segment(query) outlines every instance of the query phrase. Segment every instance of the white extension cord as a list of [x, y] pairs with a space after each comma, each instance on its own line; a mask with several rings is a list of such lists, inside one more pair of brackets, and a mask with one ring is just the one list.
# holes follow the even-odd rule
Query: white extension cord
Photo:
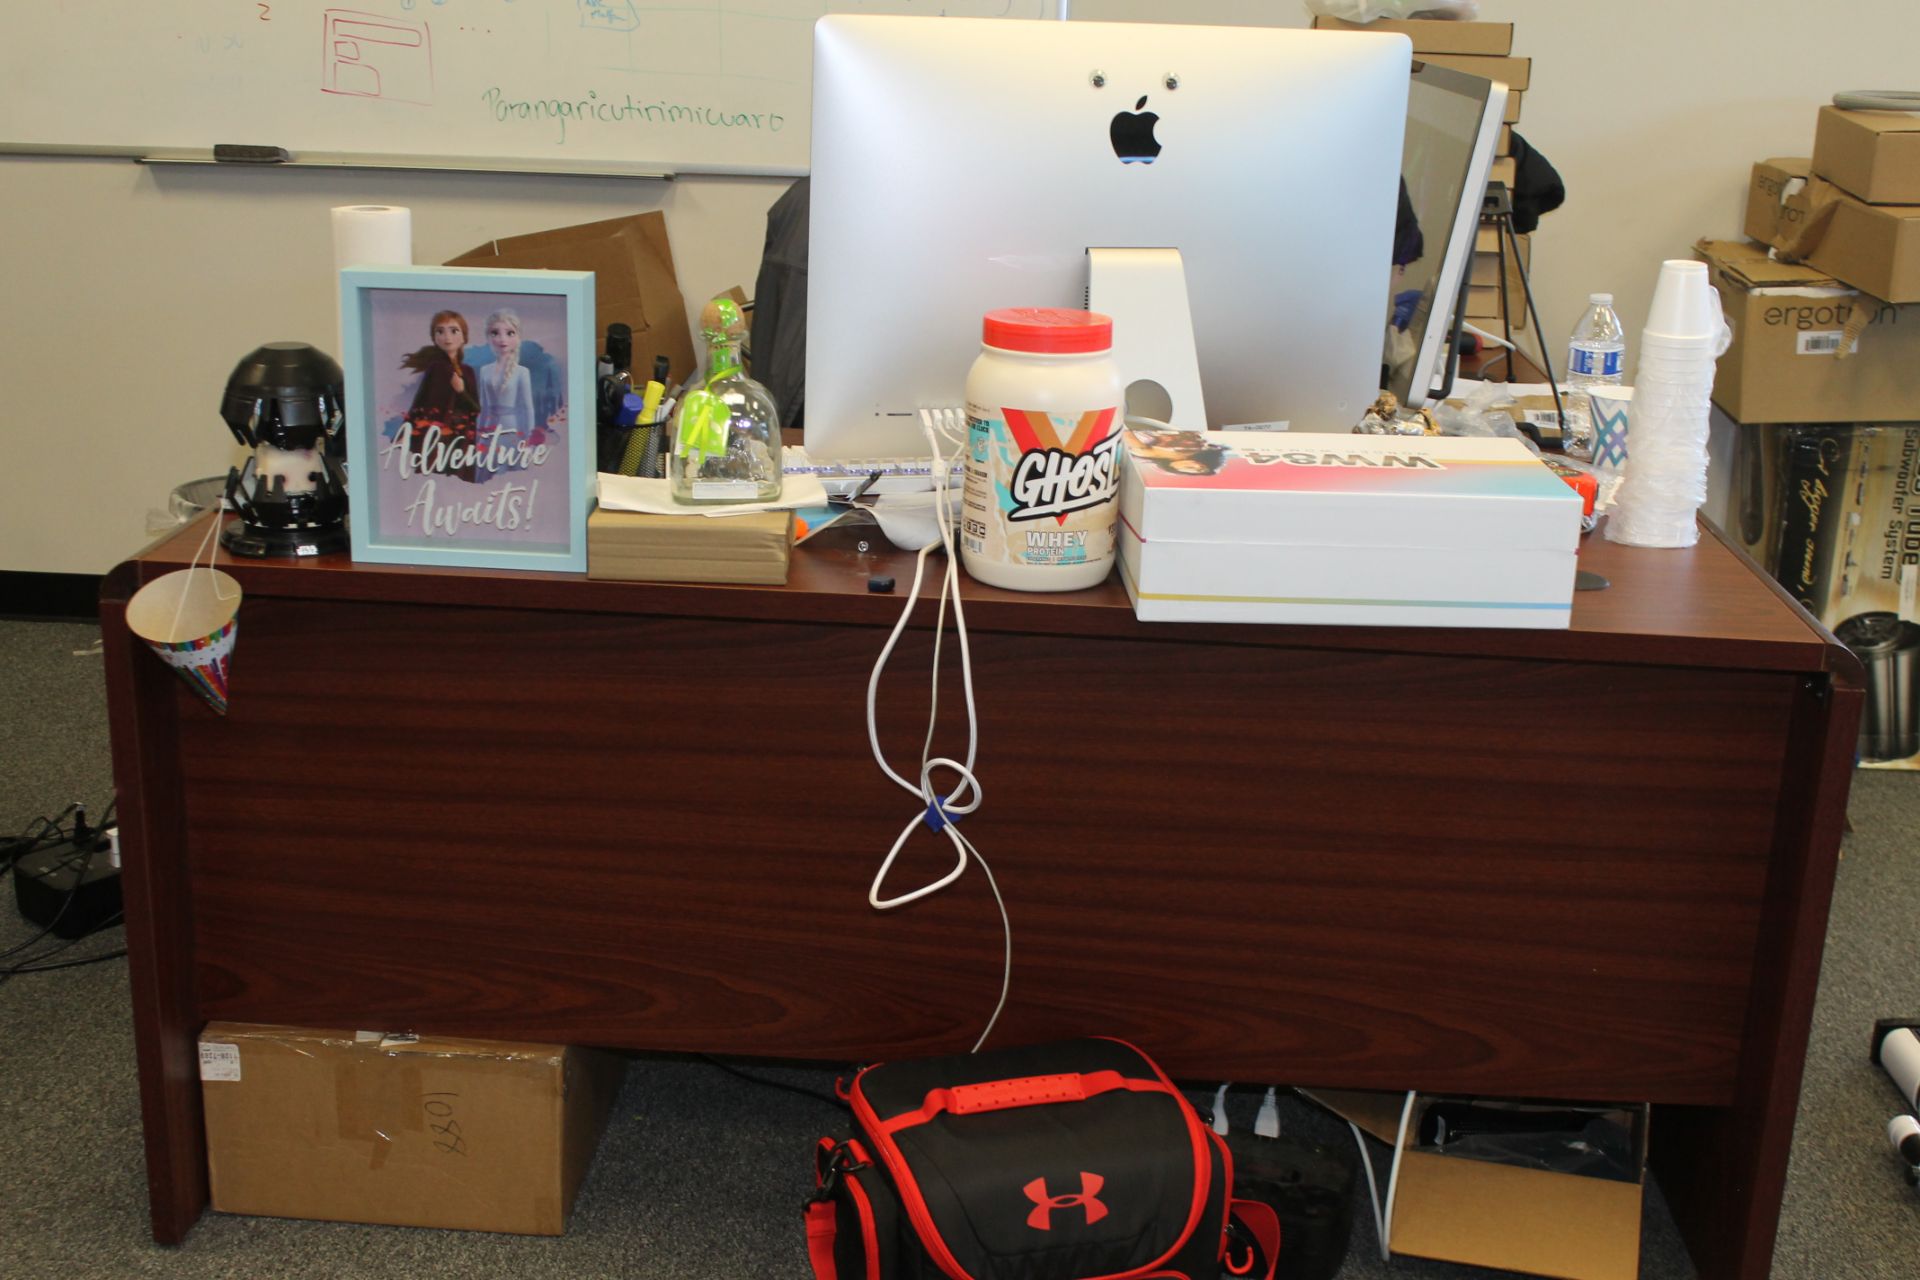
[[[979, 864], [999, 908], [1004, 934], [1003, 978], [998, 1002], [970, 1053], [984, 1046], [1006, 1004], [1010, 987], [1012, 955], [1011, 928], [1006, 906], [988, 863], [958, 828], [959, 820], [977, 810], [984, 795], [974, 771], [978, 732], [969, 644], [959, 586], [959, 564], [953, 541], [952, 485], [937, 485], [939, 539], [920, 546], [905, 604], [874, 666], [867, 689], [867, 722], [872, 755], [885, 775], [920, 801], [920, 808], [906, 824], [871, 881], [868, 898], [873, 909], [887, 911], [915, 902], [951, 885], [965, 872], [970, 860]], [[942, 579], [934, 639], [928, 728], [922, 751], [917, 785], [889, 765], [880, 743], [876, 715], [877, 693], [881, 675], [918, 601], [928, 556], [936, 546], [946, 550], [947, 563]], [[964, 761], [931, 754], [938, 713], [940, 657], [949, 598], [952, 606], [960, 649], [969, 741]], [[915, 830], [923, 824], [951, 841], [956, 859], [950, 871], [918, 888], [889, 897], [882, 897], [883, 883]], [[922, 409], [922, 424], [934, 461], [934, 475], [947, 475], [940, 437], [952, 437], [957, 448], [964, 440], [965, 420], [957, 409]], [[958, 782], [946, 797], [939, 796], [933, 777], [940, 769], [952, 773]]]

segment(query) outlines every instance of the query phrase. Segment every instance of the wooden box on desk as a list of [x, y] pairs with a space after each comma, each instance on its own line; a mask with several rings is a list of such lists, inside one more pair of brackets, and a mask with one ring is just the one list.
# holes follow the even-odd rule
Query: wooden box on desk
[[601, 509], [593, 510], [588, 519], [588, 578], [601, 580], [703, 582], [730, 584], [778, 585], [786, 583], [792, 542], [792, 516], [788, 511], [762, 512], [731, 516], [669, 516]]

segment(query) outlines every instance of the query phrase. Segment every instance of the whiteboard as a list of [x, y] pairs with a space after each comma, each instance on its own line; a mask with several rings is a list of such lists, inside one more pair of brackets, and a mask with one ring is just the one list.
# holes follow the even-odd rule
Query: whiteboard
[[300, 162], [604, 172], [804, 174], [808, 163], [812, 24], [829, 11], [1039, 18], [1050, 0], [355, 0], [91, 0], [12, 0], [0, 7], [0, 150], [99, 152], [178, 160], [209, 159], [216, 144], [280, 147]]

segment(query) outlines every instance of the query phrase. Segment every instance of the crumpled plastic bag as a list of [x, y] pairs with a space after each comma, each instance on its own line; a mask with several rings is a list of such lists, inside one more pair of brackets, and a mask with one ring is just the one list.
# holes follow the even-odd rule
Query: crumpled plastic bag
[[1462, 404], [1457, 407], [1443, 401], [1433, 403], [1429, 407], [1443, 435], [1493, 438], [1498, 437], [1518, 439], [1537, 455], [1541, 452], [1537, 443], [1520, 430], [1511, 415], [1496, 406], [1512, 402], [1512, 396], [1506, 384], [1488, 381], [1479, 383], [1462, 398]]
[[1364, 24], [1380, 19], [1432, 18], [1458, 20], [1475, 20], [1479, 12], [1479, 0], [1305, 0], [1309, 13]]

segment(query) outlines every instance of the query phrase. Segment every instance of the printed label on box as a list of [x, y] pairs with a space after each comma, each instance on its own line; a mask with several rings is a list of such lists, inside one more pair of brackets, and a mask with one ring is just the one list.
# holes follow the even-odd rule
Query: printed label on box
[[[1830, 355], [1840, 351], [1844, 335], [1841, 330], [1820, 332], [1805, 332], [1797, 336], [1796, 350], [1799, 355]], [[1858, 354], [1859, 344], [1857, 337], [1848, 347], [1849, 354]]]
[[203, 1043], [199, 1045], [200, 1065], [200, 1080], [205, 1081], [228, 1081], [237, 1082], [242, 1079], [239, 1047], [235, 1044]]

